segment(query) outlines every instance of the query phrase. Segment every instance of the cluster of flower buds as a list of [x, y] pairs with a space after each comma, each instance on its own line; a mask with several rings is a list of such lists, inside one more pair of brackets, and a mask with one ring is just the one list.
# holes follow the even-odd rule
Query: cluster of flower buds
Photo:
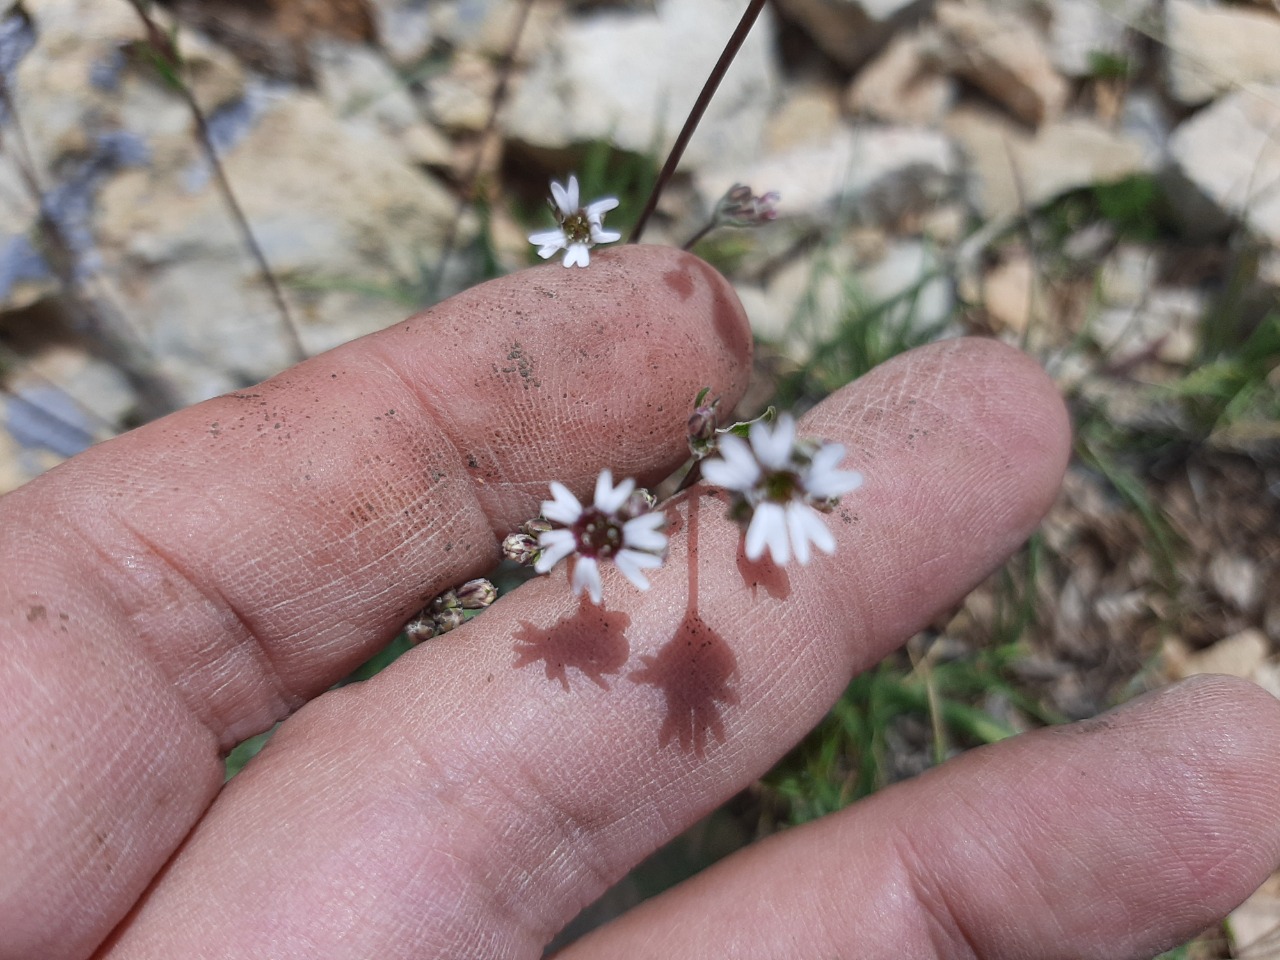
[[687, 423], [687, 435], [689, 448], [694, 458], [699, 460], [714, 452], [717, 445], [716, 437], [719, 423], [718, 410], [721, 398], [707, 399], [711, 388], [703, 388], [698, 394], [694, 402], [695, 408]]
[[537, 561], [540, 549], [539, 537], [552, 529], [552, 523], [540, 517], [524, 522], [518, 531], [507, 536], [503, 541], [502, 550], [504, 558], [523, 566], [532, 565]]
[[416, 644], [448, 632], [463, 624], [468, 618], [465, 611], [476, 611], [489, 607], [497, 598], [497, 589], [491, 581], [479, 577], [443, 593], [435, 598], [405, 626], [405, 632], [411, 642]]
[[714, 215], [714, 224], [725, 226], [748, 227], [758, 226], [775, 220], [778, 214], [777, 206], [780, 201], [780, 194], [774, 190], [758, 196], [754, 194], [751, 187], [743, 184], [736, 184], [718, 201]]

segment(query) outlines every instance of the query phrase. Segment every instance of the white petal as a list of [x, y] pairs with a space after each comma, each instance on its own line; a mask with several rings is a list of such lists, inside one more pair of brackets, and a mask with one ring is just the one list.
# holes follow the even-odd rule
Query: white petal
[[836, 468], [845, 455], [847, 449], [840, 443], [826, 442], [821, 445], [811, 458], [810, 470], [816, 473], [822, 473]]
[[751, 425], [749, 433], [751, 445], [756, 457], [764, 467], [773, 470], [782, 470], [790, 466], [795, 437], [795, 422], [790, 414], [784, 413], [778, 417], [772, 428], [762, 420]]
[[543, 532], [539, 537], [540, 556], [535, 564], [535, 571], [539, 573], [547, 573], [561, 560], [573, 552], [576, 546], [575, 536], [568, 530], [561, 529]]
[[612, 484], [611, 470], [605, 468], [598, 477], [595, 489], [594, 506], [603, 513], [614, 515], [630, 496], [635, 486], [635, 481], [629, 478], [625, 480], [615, 488]]
[[[576, 199], [571, 205], [569, 194], [561, 184], [555, 181], [551, 181], [550, 187], [554, 203], [559, 213], [566, 217], [577, 211]], [[576, 195], [576, 180], [571, 176], [570, 183]]]
[[[789, 525], [791, 529], [793, 544], [798, 543], [801, 535], [807, 538], [807, 542], [827, 554], [834, 554], [836, 550], [836, 542], [822, 515], [810, 506], [802, 503], [792, 503], [787, 508]], [[797, 549], [797, 558], [799, 558], [799, 549]]]
[[582, 513], [582, 507], [580, 501], [562, 484], [556, 481], [552, 481], [550, 487], [554, 500], [542, 502], [542, 516], [550, 521], [566, 525], [571, 525], [579, 519]]
[[568, 180], [566, 191], [567, 195], [568, 206], [567, 213], [572, 213], [577, 212], [580, 208], [580, 198], [579, 187], [576, 175], [571, 174]]
[[718, 443], [719, 457], [708, 458], [702, 462], [701, 469], [704, 478], [714, 485], [741, 492], [747, 492], [759, 481], [761, 474], [760, 468], [747, 443], [734, 435], [727, 434], [720, 437]]
[[615, 242], [621, 238], [621, 233], [616, 231], [606, 230], [599, 226], [593, 224], [590, 228], [590, 232], [593, 243], [599, 244]]
[[579, 595], [585, 590], [595, 604], [599, 605], [602, 601], [603, 590], [598, 563], [594, 557], [579, 557], [576, 562], [573, 573], [572, 582], [572, 590], [575, 595]]
[[835, 551], [835, 543], [833, 537], [816, 511], [805, 503], [793, 502], [785, 506], [785, 511], [789, 536], [796, 560], [802, 565], [808, 564], [811, 558], [811, 544], [829, 554]]
[[563, 245], [559, 244], [549, 244], [538, 249], [538, 255], [543, 259], [547, 259], [563, 248]]
[[588, 245], [581, 243], [569, 244], [563, 263], [566, 268], [576, 266], [588, 267], [590, 258]]
[[864, 475], [857, 471], [843, 471], [833, 470], [815, 478], [806, 478], [805, 488], [809, 495], [820, 499], [835, 498], [859, 489], [863, 485]]
[[745, 547], [745, 553], [748, 559], [753, 561], [759, 559], [767, 545], [774, 562], [780, 566], [786, 565], [790, 558], [790, 553], [785, 515], [781, 506], [771, 503], [762, 503], [756, 507], [748, 528]]
[[556, 229], [530, 234], [528, 238], [530, 243], [541, 246], [554, 246], [558, 248], [564, 247], [567, 241], [564, 231], [560, 229]]
[[660, 553], [666, 550], [668, 545], [668, 537], [660, 530], [666, 519], [661, 513], [655, 512], [639, 516], [626, 522], [622, 529], [624, 546], [640, 550]]
[[614, 197], [605, 197], [593, 202], [587, 206], [585, 211], [589, 221], [598, 225], [601, 217], [606, 213], [616, 208], [619, 204], [619, 200]]
[[642, 571], [646, 569], [656, 569], [662, 565], [662, 559], [648, 553], [624, 549], [618, 552], [614, 558], [615, 565], [634, 586], [643, 591], [649, 589], [649, 581]]

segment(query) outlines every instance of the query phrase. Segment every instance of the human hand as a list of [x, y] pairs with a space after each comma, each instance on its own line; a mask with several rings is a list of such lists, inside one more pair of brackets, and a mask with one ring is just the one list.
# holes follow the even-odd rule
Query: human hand
[[[651, 483], [682, 461], [689, 399], [709, 384], [731, 404], [745, 389], [751, 343], [743, 315], [723, 281], [697, 259], [666, 248], [603, 251], [586, 271], [547, 266], [468, 291], [427, 314], [309, 361], [251, 390], [215, 399], [99, 446], [0, 501], [0, 637], [0, 958], [81, 958], [129, 958], [536, 957], [557, 930], [635, 863], [767, 769], [819, 719], [849, 681], [962, 596], [1025, 539], [1053, 498], [1068, 454], [1068, 422], [1050, 383], [1029, 359], [991, 342], [957, 341], [909, 353], [836, 394], [804, 420], [803, 432], [843, 442], [868, 482], [831, 517], [839, 552], [785, 571], [741, 561], [741, 534], [705, 485], [670, 507], [671, 555], [643, 595], [607, 570], [603, 609], [572, 598], [563, 567], [526, 585], [465, 627], [418, 648], [367, 683], [324, 691], [389, 640], [425, 599], [494, 565], [502, 536], [534, 513], [553, 479], [584, 493], [601, 467]], [[823, 821], [770, 838], [570, 947], [562, 957], [1144, 957], [1195, 933], [1245, 897], [1280, 860], [1280, 704], [1249, 685], [1216, 678], [1174, 687], [1094, 721], [1029, 735], [972, 753]], [[224, 751], [292, 713], [261, 755], [222, 790]]]

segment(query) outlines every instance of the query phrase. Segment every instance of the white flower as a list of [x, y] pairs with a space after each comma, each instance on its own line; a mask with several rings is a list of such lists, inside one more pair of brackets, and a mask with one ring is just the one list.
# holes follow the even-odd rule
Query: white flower
[[702, 461], [703, 478], [736, 494], [734, 513], [750, 520], [745, 537], [745, 555], [751, 561], [759, 559], [767, 547], [775, 564], [786, 565], [792, 556], [802, 565], [811, 561], [811, 546], [831, 555], [835, 550], [835, 540], [818, 510], [829, 510], [837, 498], [858, 488], [864, 482], [861, 473], [836, 469], [846, 452], [841, 444], [797, 441], [795, 420], [788, 414], [781, 415], [772, 429], [762, 421], [751, 424], [748, 442], [730, 433], [719, 437], [719, 457]]
[[558, 482], [549, 484], [553, 499], [542, 503], [542, 517], [563, 527], [541, 533], [539, 539], [541, 554], [535, 564], [537, 573], [548, 573], [559, 561], [572, 554], [576, 554], [571, 586], [576, 596], [586, 591], [594, 603], [601, 604], [603, 589], [598, 561], [608, 558], [639, 590], [648, 590], [649, 582], [643, 571], [661, 566], [669, 540], [661, 530], [666, 518], [659, 512], [652, 512], [634, 496], [635, 482], [629, 478], [614, 487], [610, 470], [604, 469], [597, 479], [593, 503], [585, 508], [567, 488]]
[[578, 265], [585, 267], [589, 265], [589, 250], [593, 245], [618, 241], [621, 237], [621, 233], [604, 229], [602, 220], [605, 213], [617, 207], [620, 202], [614, 197], [606, 197], [593, 202], [584, 208], [580, 206], [577, 176], [571, 175], [566, 187], [555, 181], [550, 183], [554, 212], [560, 227], [554, 230], [532, 233], [528, 238], [531, 243], [538, 246], [538, 255], [545, 260], [563, 248], [566, 252], [562, 263], [566, 268]]

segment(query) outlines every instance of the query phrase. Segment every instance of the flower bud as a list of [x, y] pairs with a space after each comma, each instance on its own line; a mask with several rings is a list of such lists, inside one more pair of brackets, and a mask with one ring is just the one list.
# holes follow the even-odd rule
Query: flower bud
[[774, 190], [759, 196], [754, 195], [751, 187], [737, 183], [723, 196], [717, 204], [714, 216], [716, 224], [743, 227], [757, 226], [776, 219], [780, 194]]
[[706, 456], [716, 448], [716, 433], [718, 425], [718, 408], [721, 400], [717, 398], [708, 402], [704, 400], [697, 406], [687, 422], [688, 443], [691, 453], [696, 457], [701, 458]]
[[620, 517], [628, 519], [652, 512], [657, 506], [657, 498], [652, 492], [644, 488], [636, 488], [619, 512]]
[[527, 521], [521, 525], [520, 531], [536, 540], [541, 533], [547, 532], [553, 529], [553, 525], [541, 516]]
[[433, 618], [437, 635], [446, 633], [462, 625], [466, 620], [465, 615], [460, 607], [453, 607], [434, 614]]
[[418, 614], [405, 625], [404, 632], [410, 642], [416, 645], [432, 638], [437, 634], [434, 618], [424, 610]]
[[456, 596], [463, 609], [477, 610], [486, 608], [496, 601], [498, 593], [495, 585], [487, 579], [479, 578], [467, 582], [455, 589]]
[[433, 614], [438, 614], [444, 611], [454, 609], [460, 608], [461, 604], [458, 595], [455, 590], [451, 589], [433, 599], [428, 609]]
[[535, 561], [539, 550], [538, 539], [525, 533], [512, 533], [505, 538], [502, 545], [502, 552], [505, 558], [521, 565], [529, 565]]

